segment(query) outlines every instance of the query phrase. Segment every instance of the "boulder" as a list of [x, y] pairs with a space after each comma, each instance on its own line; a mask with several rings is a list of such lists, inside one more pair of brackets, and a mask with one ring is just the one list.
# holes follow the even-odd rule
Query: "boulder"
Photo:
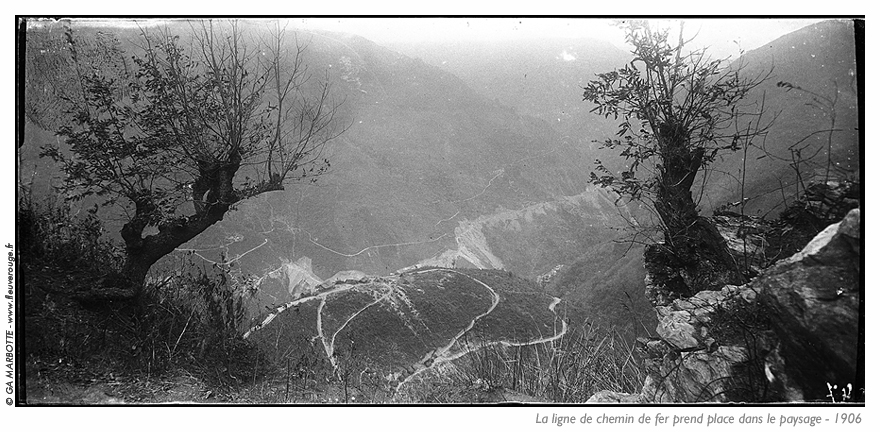
[[681, 298], [673, 300], [670, 306], [659, 306], [655, 308], [658, 320], [656, 331], [660, 338], [677, 350], [682, 351], [692, 350], [696, 348], [709, 348], [715, 341], [710, 336], [707, 328], [711, 322], [713, 314], [720, 309], [729, 307], [736, 301], [740, 299], [748, 303], [753, 302], [757, 295], [757, 289], [746, 285], [742, 286], [727, 285], [719, 291], [702, 291], [689, 298]]
[[660, 306], [656, 308], [658, 312], [658, 325], [656, 330], [659, 336], [678, 350], [685, 350], [698, 347], [701, 343], [697, 340], [699, 335], [697, 329], [690, 323], [691, 315], [688, 311], [674, 311], [668, 307]]
[[653, 363], [655, 370], [649, 370], [640, 398], [648, 403], [693, 402], [723, 402], [732, 400], [730, 389], [734, 387], [731, 383], [736, 379], [738, 366], [749, 359], [746, 348], [733, 346], [722, 346], [712, 351], [704, 350], [676, 353], [666, 356], [662, 361]]
[[806, 400], [825, 400], [828, 384], [842, 386], [856, 383], [859, 354], [859, 317], [861, 256], [860, 239], [860, 209], [852, 209], [841, 222], [829, 226], [813, 239], [803, 250], [771, 267], [752, 283], [765, 291], [766, 302], [774, 317], [772, 323], [781, 340], [780, 353], [785, 362], [786, 373], [801, 390]]

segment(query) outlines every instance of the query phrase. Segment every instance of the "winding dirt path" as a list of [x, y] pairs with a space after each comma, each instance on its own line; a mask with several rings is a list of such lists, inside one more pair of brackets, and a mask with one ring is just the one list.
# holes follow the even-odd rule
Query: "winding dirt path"
[[205, 252], [215, 250], [225, 250], [224, 256], [229, 254], [229, 246], [238, 242], [237, 241], [218, 247], [198, 249], [186, 248], [177, 248], [173, 251], [182, 252], [189, 252], [209, 263], [219, 265], [227, 265], [233, 263], [248, 254], [267, 244], [269, 240], [264, 238], [264, 241], [259, 245], [237, 255], [233, 258], [223, 262], [211, 260], [200, 254], [200, 252]]
[[462, 337], [474, 327], [477, 321], [478, 321], [492, 312], [497, 306], [500, 301], [500, 296], [488, 285], [477, 279], [463, 273], [454, 270], [446, 269], [427, 269], [415, 273], [426, 273], [436, 271], [444, 271], [461, 275], [467, 277], [483, 286], [491, 292], [493, 297], [491, 306], [484, 312], [476, 316], [467, 326], [451, 339], [449, 343], [445, 346], [428, 353], [423, 361], [427, 361], [429, 357], [433, 354], [433, 357], [440, 357], [446, 354], [458, 341]]
[[[448, 344], [440, 348], [428, 352], [417, 364], [413, 365], [415, 370], [398, 383], [395, 392], [399, 393], [401, 388], [415, 377], [428, 370], [435, 368], [441, 364], [455, 360], [475, 351], [497, 345], [510, 347], [517, 346], [527, 346], [546, 343], [560, 339], [567, 333], [568, 325], [563, 319], [561, 330], [550, 336], [523, 342], [497, 341], [476, 346], [466, 346], [461, 351], [451, 352], [452, 348], [458, 343], [459, 339], [472, 329], [477, 321], [490, 314], [500, 302], [500, 297], [494, 289], [483, 282], [464, 273], [449, 269], [428, 269], [412, 273], [425, 273], [439, 271], [454, 273], [467, 277], [488, 289], [493, 295], [493, 301], [488, 310], [475, 317], [467, 327], [454, 336]], [[560, 298], [554, 297], [549, 307], [556, 317], [555, 307], [561, 302]]]
[[290, 308], [300, 304], [315, 300], [320, 300], [316, 313], [316, 336], [312, 339], [318, 339], [321, 341], [323, 348], [328, 360], [333, 367], [334, 371], [338, 369], [338, 365], [335, 356], [335, 341], [338, 334], [353, 320], [359, 315], [368, 309], [384, 301], [389, 299], [394, 290], [393, 286], [385, 285], [387, 291], [380, 297], [363, 307], [347, 318], [345, 322], [328, 338], [324, 333], [323, 322], [323, 309], [326, 305], [327, 297], [331, 295], [349, 290], [357, 286], [346, 284], [333, 289], [310, 296], [301, 298], [287, 303], [275, 309], [275, 311], [267, 316], [264, 321], [248, 330], [243, 336], [245, 340], [254, 332], [266, 326], [270, 323], [281, 313]]
[[[492, 302], [485, 311], [477, 315], [445, 345], [430, 351], [417, 363], [413, 365], [413, 371], [397, 384], [397, 392], [415, 377], [442, 364], [455, 360], [478, 350], [493, 346], [517, 347], [547, 343], [560, 339], [567, 333], [568, 325], [563, 319], [561, 328], [552, 335], [521, 342], [515, 342], [502, 340], [476, 345], [464, 345], [462, 349], [455, 351], [453, 349], [467, 333], [471, 331], [480, 320], [492, 313], [500, 302], [501, 297], [491, 286], [472, 276], [452, 269], [440, 268], [417, 270], [411, 274], [438, 272], [455, 273], [470, 279], [487, 289], [492, 295]], [[338, 369], [335, 357], [335, 340], [339, 333], [361, 313], [390, 298], [394, 291], [394, 286], [386, 285], [387, 292], [354, 313], [328, 338], [324, 333], [322, 314], [328, 296], [349, 290], [358, 285], [345, 284], [326, 291], [292, 301], [280, 306], [265, 318], [263, 322], [253, 327], [244, 334], [243, 338], [247, 338], [254, 332], [268, 325], [281, 313], [288, 309], [307, 302], [319, 300], [316, 317], [316, 339], [320, 339], [326, 355], [334, 370]], [[558, 320], [556, 307], [562, 300], [554, 296], [548, 308]]]
[[[368, 304], [353, 314], [335, 331], [330, 340], [329, 346], [325, 343], [325, 350], [335, 371], [337, 367], [334, 356], [335, 350], [335, 341], [338, 334], [355, 318], [363, 312], [371, 307], [389, 299], [394, 289], [389, 286], [387, 292], [379, 298]], [[321, 320], [321, 315], [319, 310], [318, 317], [319, 325]]]
[[[292, 307], [314, 300], [320, 300], [325, 301], [327, 296], [352, 289], [355, 285], [342, 285], [329, 290], [325, 291], [309, 296], [300, 298], [284, 304], [276, 308], [274, 312], [269, 314], [260, 324], [254, 326], [244, 333], [242, 337], [246, 339], [254, 332], [266, 326], [274, 320], [279, 314]], [[319, 316], [320, 321], [320, 313]]]
[[304, 230], [301, 230], [307, 234], [308, 238], [311, 243], [337, 255], [345, 257], [355, 257], [373, 249], [396, 247], [401, 247], [434, 243], [439, 241], [449, 236], [449, 233], [445, 233], [437, 238], [429, 240], [388, 244], [375, 245], [366, 247], [359, 251], [354, 253], [346, 253], [337, 251], [319, 243], [312, 238], [311, 234]]
[[332, 354], [333, 350], [332, 346], [327, 341], [323, 333], [322, 314], [323, 309], [326, 304], [326, 296], [322, 298], [317, 310], [316, 317], [316, 330], [317, 334], [316, 338], [320, 339], [326, 355], [329, 361], [333, 367], [334, 371], [338, 369], [338, 367]]

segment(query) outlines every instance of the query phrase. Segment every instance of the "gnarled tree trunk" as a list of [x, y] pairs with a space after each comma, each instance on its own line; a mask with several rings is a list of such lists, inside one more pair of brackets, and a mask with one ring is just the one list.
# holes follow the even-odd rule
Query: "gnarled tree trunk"
[[654, 205], [663, 224], [664, 238], [663, 253], [653, 253], [654, 260], [660, 257], [666, 261], [663, 265], [684, 270], [686, 274], [673, 283], [668, 283], [666, 287], [677, 294], [691, 295], [700, 290], [708, 288], [719, 288], [725, 284], [742, 284], [742, 275], [735, 260], [728, 251], [726, 242], [713, 223], [698, 214], [691, 190], [697, 173], [702, 165], [704, 154], [703, 148], [689, 146], [673, 134], [664, 138], [662, 164], [656, 188], [657, 197]]
[[126, 257], [122, 275], [136, 296], [142, 290], [148, 271], [158, 260], [174, 251], [178, 247], [189, 241], [215, 223], [221, 221], [232, 205], [254, 194], [283, 188], [280, 182], [265, 182], [252, 190], [240, 191], [235, 189], [233, 179], [241, 164], [241, 158], [233, 152], [225, 163], [206, 163], [199, 167], [199, 174], [193, 187], [193, 198], [195, 214], [188, 217], [179, 217], [159, 224], [159, 233], [144, 237], [143, 232], [149, 225], [149, 221], [155, 205], [146, 191], [142, 197], [134, 197], [135, 207], [135, 216], [123, 226], [121, 233], [125, 243]]

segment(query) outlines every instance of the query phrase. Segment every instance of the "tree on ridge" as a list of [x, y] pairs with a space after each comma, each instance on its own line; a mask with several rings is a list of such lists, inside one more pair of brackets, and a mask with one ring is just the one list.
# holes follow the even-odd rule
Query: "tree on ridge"
[[306, 45], [288, 41], [284, 31], [277, 24], [270, 38], [250, 36], [238, 21], [216, 23], [210, 20], [190, 23], [191, 33], [184, 39], [168, 30], [141, 31], [136, 55], [128, 57], [118, 40], [105, 34], [91, 46], [80, 41], [69, 27], [65, 33], [76, 87], [62, 96], [72, 119], [57, 130], [66, 146], [48, 145], [42, 152], [62, 165], [66, 176], [65, 188], [69, 198], [98, 197], [104, 205], [119, 205], [126, 216], [121, 231], [126, 256], [119, 280], [123, 286], [109, 287], [107, 297], [131, 297], [139, 294], [151, 265], [220, 220], [238, 203], [259, 194], [281, 190], [292, 180], [314, 181], [330, 166], [322, 151], [328, 143], [346, 130], [337, 117], [339, 104], [332, 101], [328, 79], [315, 83], [305, 63]]

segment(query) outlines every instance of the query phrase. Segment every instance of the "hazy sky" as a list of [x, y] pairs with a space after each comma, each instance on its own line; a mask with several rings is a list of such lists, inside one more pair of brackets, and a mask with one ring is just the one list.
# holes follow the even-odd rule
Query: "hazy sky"
[[[290, 27], [306, 30], [326, 30], [357, 34], [378, 43], [387, 45], [433, 41], [438, 42], [485, 41], [542, 38], [590, 38], [608, 41], [619, 48], [628, 50], [622, 31], [615, 25], [621, 20], [592, 18], [288, 18]], [[713, 57], [737, 56], [740, 48], [746, 51], [757, 48], [783, 35], [823, 20], [819, 19], [783, 19], [769, 18], [747, 19], [725, 18], [686, 19], [685, 36], [696, 36], [692, 46], [696, 48], [706, 46]], [[133, 25], [132, 20], [90, 20], [104, 22], [111, 26]], [[652, 20], [659, 24], [671, 24], [677, 29], [677, 21], [665, 20]], [[161, 24], [162, 20], [138, 20], [141, 26], [149, 22]]]
[[[621, 48], [627, 49], [622, 31], [613, 24], [619, 20], [588, 18], [375, 18], [308, 18], [290, 20], [290, 26], [309, 29], [321, 29], [358, 34], [380, 44], [429, 41], [504, 40], [527, 38], [580, 38], [585, 37], [606, 40]], [[822, 20], [818, 19], [742, 19], [718, 18], [714, 19], [687, 19], [685, 28], [686, 36], [695, 34], [694, 47], [708, 46], [712, 55], [717, 57], [738, 54], [737, 41], [744, 50], [757, 48], [783, 35]]]

